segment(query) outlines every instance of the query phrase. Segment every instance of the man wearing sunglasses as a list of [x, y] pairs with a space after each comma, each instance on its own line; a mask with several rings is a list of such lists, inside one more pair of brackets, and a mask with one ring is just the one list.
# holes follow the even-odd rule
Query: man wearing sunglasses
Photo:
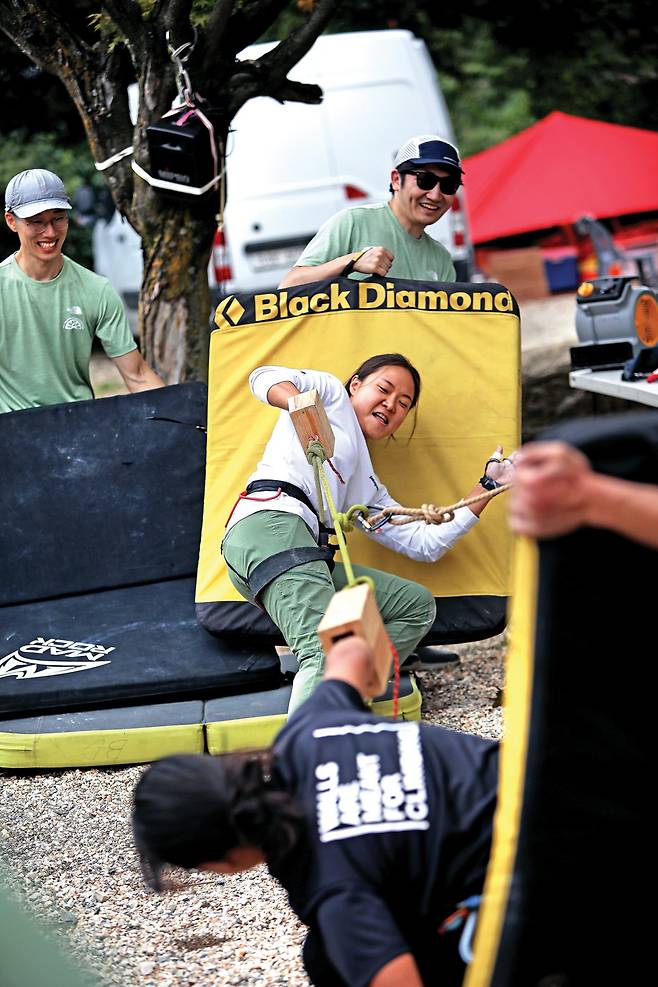
[[426, 233], [426, 227], [434, 224], [450, 209], [462, 180], [461, 162], [457, 148], [447, 140], [432, 134], [412, 137], [398, 151], [391, 174], [391, 198], [389, 202], [351, 207], [340, 212], [326, 222], [307, 246], [298, 261], [282, 281], [281, 288], [342, 276], [351, 276], [360, 279], [372, 275], [427, 281], [452, 282], [457, 278], [449, 251]]
[[64, 256], [62, 250], [67, 234], [71, 205], [61, 179], [52, 172], [42, 169], [31, 169], [14, 176], [8, 183], [5, 194], [5, 219], [9, 228], [18, 235], [20, 249], [0, 264], [0, 289], [2, 297], [0, 316], [0, 413], [94, 397], [90, 381], [89, 366], [94, 336], [98, 337], [107, 355], [113, 360], [129, 392], [164, 386], [163, 382], [142, 358], [131, 332], [121, 299], [108, 281]]

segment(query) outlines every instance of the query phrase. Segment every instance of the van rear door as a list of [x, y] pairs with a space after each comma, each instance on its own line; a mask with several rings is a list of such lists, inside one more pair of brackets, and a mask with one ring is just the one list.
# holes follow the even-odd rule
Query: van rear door
[[257, 98], [248, 102], [236, 116], [229, 141], [227, 164], [227, 205], [225, 214], [228, 252], [232, 273], [231, 283], [243, 291], [259, 290], [265, 286], [274, 287], [295, 262], [308, 242], [326, 218], [345, 205], [344, 194], [332, 167], [322, 106], [293, 103], [279, 104], [270, 98]]

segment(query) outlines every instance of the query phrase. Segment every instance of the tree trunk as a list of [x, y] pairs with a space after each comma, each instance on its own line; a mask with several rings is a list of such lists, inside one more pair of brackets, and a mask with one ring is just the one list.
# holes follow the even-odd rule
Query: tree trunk
[[[95, 161], [105, 161], [132, 144], [136, 160], [149, 170], [146, 127], [169, 109], [175, 90], [175, 72], [167, 40], [195, 39], [196, 53], [189, 65], [195, 88], [222, 117], [216, 132], [225, 147], [230, 121], [249, 98], [268, 95], [280, 100], [320, 103], [323, 91], [316, 85], [287, 79], [288, 72], [305, 54], [340, 5], [340, 0], [311, 0], [303, 5], [307, 17], [284, 41], [255, 61], [238, 61], [235, 54], [257, 40], [287, 5], [287, 0], [218, 0], [206, 4], [206, 27], [197, 31], [190, 23], [191, 0], [163, 0], [146, 4], [139, 0], [98, 0], [106, 20], [89, 32], [81, 29], [80, 16], [70, 16], [76, 5], [53, 0], [0, 0], [0, 28], [36, 63], [61, 79], [81, 114]], [[134, 175], [125, 157], [104, 173], [117, 208], [141, 237], [144, 272], [138, 311], [138, 330], [145, 359], [166, 383], [207, 378], [210, 314], [207, 268], [215, 229], [218, 193], [190, 204], [168, 200]], [[140, 105], [136, 127], [131, 126], [121, 46], [116, 45], [117, 34], [122, 39], [140, 83]]]
[[183, 205], [153, 203], [148, 230], [142, 240], [144, 275], [140, 294], [138, 314], [138, 329], [144, 357], [165, 382], [171, 384], [187, 380], [207, 380], [208, 353], [211, 311], [207, 269], [215, 226], [212, 217], [215, 211], [209, 203], [206, 215], [194, 214]]

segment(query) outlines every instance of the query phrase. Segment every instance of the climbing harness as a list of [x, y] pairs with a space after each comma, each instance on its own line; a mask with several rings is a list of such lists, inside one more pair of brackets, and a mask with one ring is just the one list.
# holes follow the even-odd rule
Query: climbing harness
[[263, 590], [276, 578], [296, 566], [315, 561], [324, 561], [329, 567], [333, 569], [333, 552], [331, 547], [309, 546], [294, 547], [270, 556], [255, 566], [249, 577], [248, 581], [240, 573], [235, 573], [242, 581], [247, 583], [256, 603], [262, 607], [259, 597]]
[[[276, 500], [282, 493], [299, 500], [307, 506], [318, 519], [319, 527], [319, 546], [305, 546], [293, 548], [277, 553], [265, 559], [254, 568], [248, 579], [231, 567], [225, 558], [227, 565], [241, 581], [247, 584], [256, 604], [262, 608], [259, 597], [263, 590], [276, 578], [294, 567], [313, 561], [324, 561], [331, 571], [334, 566], [335, 547], [329, 544], [328, 537], [333, 531], [324, 527], [320, 521], [316, 508], [302, 489], [287, 481], [263, 479], [250, 482], [237, 498], [226, 522], [228, 524], [238, 504], [243, 500], [250, 500], [258, 502], [270, 502]], [[272, 491], [274, 496], [266, 497], [255, 497], [251, 494]]]
[[[320, 522], [320, 518], [317, 509], [304, 491], [298, 486], [287, 481], [283, 481], [274, 479], [260, 479], [249, 482], [244, 493], [248, 496], [255, 492], [268, 491], [276, 491], [279, 493], [283, 493], [300, 501], [309, 509]], [[329, 533], [329, 529], [324, 529], [326, 533]]]
[[[305, 505], [317, 518], [320, 532], [318, 547], [310, 546], [290, 549], [270, 556], [254, 568], [247, 583], [244, 576], [232, 570], [248, 586], [256, 603], [262, 607], [257, 597], [270, 582], [290, 569], [310, 561], [322, 560], [333, 569], [333, 553], [339, 549], [347, 580], [347, 588], [366, 583], [376, 596], [376, 588], [371, 576], [355, 577], [347, 546], [345, 535], [354, 528], [354, 523], [358, 521], [365, 530], [371, 533], [387, 523], [399, 525], [422, 519], [427, 524], [439, 524], [451, 521], [457, 509], [480, 501], [487, 500], [509, 489], [511, 484], [499, 484], [494, 488], [446, 507], [424, 504], [421, 508], [387, 507], [371, 516], [366, 505], [355, 504], [345, 512], [337, 511], [332, 495], [328, 477], [322, 467], [326, 461], [342, 484], [344, 479], [331, 461], [318, 437], [313, 436], [306, 447], [306, 460], [313, 467], [317, 508], [302, 489], [287, 481], [268, 479], [252, 480], [238, 497], [227, 520], [228, 524], [238, 503], [243, 499], [275, 501], [282, 493], [295, 498]], [[389, 638], [393, 667], [393, 719], [397, 718], [399, 697], [400, 666], [399, 655]], [[325, 510], [329, 513], [334, 528], [325, 526]], [[327, 538], [334, 533], [338, 546], [330, 545]], [[252, 494], [272, 492], [274, 496], [259, 498]]]
[[[329, 547], [329, 536], [334, 534], [334, 530], [324, 525], [316, 508], [305, 492], [299, 487], [287, 481], [272, 479], [259, 479], [250, 482], [244, 491], [240, 492], [225, 524], [227, 526], [237, 506], [241, 500], [259, 500], [268, 501], [275, 500], [283, 493], [302, 502], [313, 514], [318, 522], [319, 529], [318, 544], [324, 548]], [[274, 497], [258, 498], [252, 497], [253, 493], [270, 491], [274, 493]]]

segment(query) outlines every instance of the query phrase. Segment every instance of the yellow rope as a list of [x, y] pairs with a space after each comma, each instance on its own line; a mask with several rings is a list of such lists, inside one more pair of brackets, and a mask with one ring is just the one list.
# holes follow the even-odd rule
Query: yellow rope
[[337, 512], [332, 496], [328, 478], [321, 466], [327, 459], [326, 452], [318, 439], [310, 441], [307, 450], [307, 459], [314, 469], [316, 488], [316, 494], [321, 519], [324, 514], [324, 506], [323, 493], [333, 522], [334, 528], [347, 578], [347, 585], [351, 586], [363, 583], [367, 583], [375, 593], [374, 581], [368, 576], [355, 577], [348, 551], [345, 533], [353, 529], [353, 517], [360, 513], [367, 517], [367, 508], [362, 505], [354, 505], [345, 512]]
[[[512, 483], [507, 483], [493, 489], [457, 502], [449, 506], [443, 506], [437, 507], [432, 504], [424, 504], [419, 508], [387, 507], [377, 514], [367, 517], [369, 524], [375, 524], [379, 521], [387, 518], [392, 525], [403, 525], [420, 519], [427, 524], [437, 524], [446, 523], [454, 519], [455, 511], [460, 508], [481, 501], [486, 501], [510, 489]], [[394, 519], [393, 515], [403, 515], [398, 520]]]

